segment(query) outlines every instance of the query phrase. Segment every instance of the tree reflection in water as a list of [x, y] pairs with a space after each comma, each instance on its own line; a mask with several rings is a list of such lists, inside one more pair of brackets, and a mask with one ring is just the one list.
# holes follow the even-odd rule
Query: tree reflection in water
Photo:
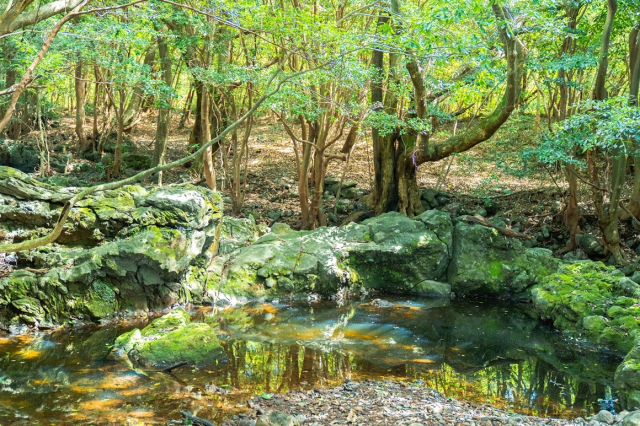
[[131, 371], [128, 366], [109, 357], [109, 349], [118, 335], [144, 323], [61, 331], [19, 338], [0, 338], [0, 424], [5, 421], [17, 425], [70, 421], [89, 423], [96, 421], [160, 421], [179, 417], [179, 411], [186, 409], [218, 422], [244, 410], [247, 398], [298, 389], [337, 386], [347, 380], [401, 380], [432, 388], [445, 395], [478, 404], [487, 403], [526, 414], [561, 417], [584, 416], [598, 410], [597, 400], [612, 395], [612, 378], [621, 356], [582, 346], [572, 346], [556, 332], [540, 324], [518, 308], [459, 302], [449, 305], [423, 300], [392, 299], [393, 307], [379, 308], [363, 300], [340, 306], [330, 303], [309, 304], [300, 302], [284, 304], [257, 303], [215, 313], [204, 308], [194, 313], [193, 320], [214, 324], [230, 362], [198, 369], [183, 367], [168, 374], [152, 369]]

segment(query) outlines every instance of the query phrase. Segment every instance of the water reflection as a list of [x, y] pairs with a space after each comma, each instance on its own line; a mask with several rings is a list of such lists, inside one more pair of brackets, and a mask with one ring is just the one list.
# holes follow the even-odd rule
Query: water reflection
[[489, 403], [527, 414], [567, 417], [585, 415], [598, 409], [597, 400], [610, 394], [613, 375], [620, 359], [618, 355], [568, 347], [556, 332], [542, 326], [519, 309], [460, 302], [445, 306], [417, 299], [389, 299], [394, 306], [381, 307], [378, 302], [360, 301], [340, 307], [333, 303], [251, 304], [238, 309], [215, 312], [207, 307], [194, 312], [194, 321], [205, 321], [215, 326], [229, 359], [227, 364], [195, 369], [184, 367], [167, 374], [156, 371], [132, 370], [108, 357], [110, 346], [118, 335], [134, 327], [145, 326], [142, 322], [109, 327], [55, 332], [50, 334], [0, 339], [0, 425], [93, 423], [98, 424], [165, 424], [168, 419], [178, 419], [179, 411], [186, 409], [217, 421], [246, 410], [243, 404], [249, 396], [340, 384], [346, 379], [397, 379], [421, 383], [446, 395], [477, 403]]

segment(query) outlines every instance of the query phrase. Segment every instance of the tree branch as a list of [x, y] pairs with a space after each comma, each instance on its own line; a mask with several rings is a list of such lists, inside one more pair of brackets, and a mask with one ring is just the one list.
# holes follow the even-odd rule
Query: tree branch
[[216, 137], [206, 143], [196, 151], [181, 159], [143, 171], [133, 176], [118, 181], [94, 186], [83, 189], [66, 203], [53, 230], [46, 236], [18, 243], [0, 244], [0, 253], [6, 253], [24, 250], [28, 250], [54, 242], [61, 233], [70, 211], [74, 204], [87, 196], [99, 191], [113, 190], [129, 184], [133, 184], [153, 174], [186, 164], [204, 154], [206, 150], [215, 144], [221, 142], [228, 134], [232, 132], [254, 113], [266, 100], [278, 92], [284, 83], [292, 79], [318, 68], [309, 69], [290, 74], [282, 78], [273, 89], [269, 90], [277, 76], [283, 71], [280, 66], [271, 76], [266, 83], [265, 94], [257, 100], [253, 106], [241, 117], [226, 128]]
[[466, 131], [440, 142], [432, 142], [427, 139], [418, 146], [413, 161], [418, 165], [427, 162], [437, 161], [455, 153], [463, 152], [488, 139], [506, 122], [517, 105], [520, 97], [522, 72], [524, 64], [525, 55], [523, 45], [508, 27], [507, 19], [508, 13], [503, 6], [493, 3], [492, 7], [497, 20], [498, 31], [504, 46], [507, 63], [507, 70], [506, 87], [501, 101], [492, 114], [481, 120], [473, 127]]
[[51, 3], [46, 4], [26, 13], [19, 15], [7, 28], [0, 32], [0, 36], [16, 31], [25, 27], [33, 25], [60, 13], [71, 11], [77, 7], [83, 0], [58, 0]]

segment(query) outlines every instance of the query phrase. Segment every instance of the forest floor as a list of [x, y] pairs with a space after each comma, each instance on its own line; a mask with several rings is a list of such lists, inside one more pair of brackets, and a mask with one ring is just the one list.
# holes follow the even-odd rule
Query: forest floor
[[[553, 235], [542, 246], [555, 250], [563, 246], [568, 236], [563, 225], [563, 210], [566, 187], [561, 170], [552, 170], [528, 159], [524, 153], [532, 144], [537, 134], [535, 117], [515, 114], [492, 139], [479, 145], [467, 152], [455, 155], [441, 161], [422, 165], [418, 170], [418, 183], [421, 188], [437, 188], [451, 196], [451, 205], [461, 214], [474, 214], [482, 210], [485, 203], [490, 200], [497, 216], [507, 224], [517, 223], [523, 232], [534, 235], [544, 227]], [[283, 126], [267, 115], [256, 122], [249, 143], [249, 150], [246, 194], [241, 215], [269, 225], [277, 221], [287, 223], [293, 228], [299, 228], [300, 219], [295, 156], [292, 143]], [[363, 191], [371, 191], [373, 178], [371, 137], [366, 133], [357, 143], [348, 162], [334, 161], [328, 166], [327, 177], [354, 183]], [[149, 116], [139, 122], [126, 138], [125, 155], [152, 156], [155, 133], [155, 117]], [[76, 147], [73, 118], [64, 117], [57, 128], [49, 128], [48, 135], [50, 150], [57, 152], [74, 152]], [[90, 160], [73, 158], [65, 176], [77, 177], [83, 184], [98, 183], [106, 177]], [[185, 128], [178, 129], [178, 118], [174, 117], [170, 131], [167, 161], [179, 159], [188, 153], [189, 122]], [[371, 210], [371, 205], [352, 199], [341, 211], [334, 200], [325, 205], [325, 209], [333, 214], [332, 225], [339, 225], [355, 211]], [[581, 226], [584, 231], [597, 234], [596, 220], [587, 187], [583, 184], [584, 194], [580, 206], [583, 214]], [[194, 170], [181, 167], [164, 173], [164, 184], [204, 181]], [[231, 214], [227, 174], [219, 157], [216, 162], [219, 188], [225, 195], [225, 213]], [[633, 257], [632, 248], [638, 245], [636, 234], [630, 223], [621, 225], [621, 235], [626, 244], [623, 248]], [[434, 135], [434, 139], [446, 138], [454, 128], [452, 124]], [[35, 145], [39, 133], [32, 132], [21, 139]], [[52, 183], [63, 184], [70, 180], [53, 176]], [[467, 123], [459, 123], [457, 132], [464, 131]], [[126, 175], [134, 174], [135, 170], [125, 170]], [[341, 147], [337, 144], [332, 149], [337, 152]], [[88, 124], [85, 130], [90, 135], [90, 129]]]
[[394, 426], [421, 426], [432, 425], [463, 426], [532, 425], [582, 426], [588, 424], [584, 419], [566, 420], [521, 415], [495, 408], [488, 405], [476, 405], [445, 397], [418, 384], [412, 384], [387, 380], [383, 381], [368, 380], [363, 382], [348, 382], [336, 388], [295, 391], [280, 395], [274, 395], [269, 401], [256, 396], [248, 404], [253, 410], [249, 415], [245, 415], [245, 421], [238, 422], [230, 420], [223, 422], [222, 426], [248, 425], [258, 412], [279, 411], [295, 417], [304, 425], [319, 426], [347, 425]]

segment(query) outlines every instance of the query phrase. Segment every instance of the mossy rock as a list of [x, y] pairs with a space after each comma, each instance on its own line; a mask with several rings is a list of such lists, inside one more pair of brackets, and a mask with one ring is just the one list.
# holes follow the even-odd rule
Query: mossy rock
[[634, 347], [629, 352], [625, 357], [623, 361], [616, 370], [614, 382], [616, 387], [620, 394], [622, 406], [629, 410], [635, 410], [640, 409], [640, 340], [636, 340]]
[[227, 362], [228, 358], [219, 342], [214, 330], [210, 325], [203, 323], [190, 323], [189, 316], [185, 310], [178, 308], [165, 315], [156, 319], [142, 330], [136, 329], [119, 336], [114, 343], [113, 353], [117, 358], [128, 356], [134, 361], [146, 366], [166, 366], [185, 361], [194, 366], [201, 366], [217, 362]]
[[85, 305], [86, 310], [92, 319], [103, 319], [115, 313], [118, 309], [118, 304], [114, 286], [102, 280], [96, 280], [91, 285]]
[[176, 308], [169, 313], [159, 318], [154, 319], [152, 322], [141, 331], [142, 336], [160, 335], [176, 329], [184, 327], [190, 323], [189, 315], [183, 308]]
[[595, 343], [606, 345], [612, 349], [626, 352], [630, 350], [636, 336], [640, 335], [640, 300], [628, 296], [629, 291], [624, 274], [612, 266], [606, 266], [600, 262], [585, 261], [562, 266], [557, 273], [549, 275], [531, 291], [534, 307], [541, 318], [551, 320], [557, 328], [571, 334], [585, 334]]
[[217, 362], [226, 362], [228, 359], [213, 329], [208, 324], [200, 323], [192, 323], [163, 335], [157, 339], [146, 342], [137, 349], [136, 356], [141, 363], [148, 366], [165, 366], [184, 361], [194, 366], [201, 366]]
[[519, 240], [501, 235], [496, 229], [479, 225], [466, 223], [461, 221], [455, 225], [453, 234], [452, 258], [448, 271], [448, 280], [456, 294], [469, 294], [482, 296], [495, 295], [501, 296], [524, 295], [530, 287], [536, 284], [544, 277], [557, 271], [560, 263], [549, 250], [537, 248], [525, 248]]

